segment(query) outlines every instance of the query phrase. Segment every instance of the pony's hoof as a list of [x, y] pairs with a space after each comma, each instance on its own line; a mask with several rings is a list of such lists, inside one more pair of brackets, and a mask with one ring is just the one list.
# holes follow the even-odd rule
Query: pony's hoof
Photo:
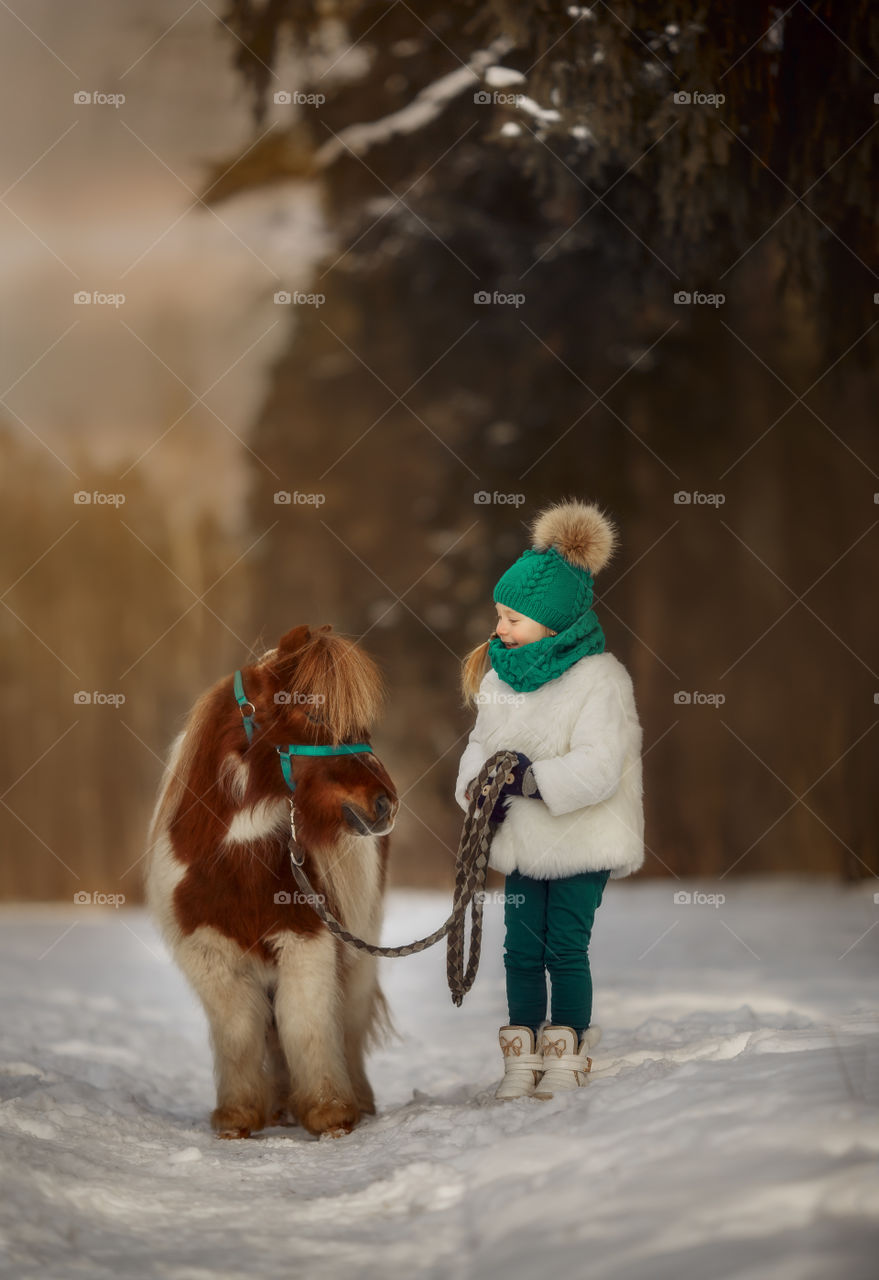
[[359, 1109], [354, 1102], [336, 1098], [307, 1106], [300, 1114], [300, 1122], [307, 1131], [318, 1136], [325, 1134], [334, 1137], [344, 1136], [356, 1126], [360, 1119]]
[[211, 1124], [218, 1138], [227, 1139], [235, 1139], [248, 1138], [252, 1132], [261, 1130], [265, 1123], [265, 1116], [254, 1106], [228, 1106], [215, 1109], [211, 1118]]

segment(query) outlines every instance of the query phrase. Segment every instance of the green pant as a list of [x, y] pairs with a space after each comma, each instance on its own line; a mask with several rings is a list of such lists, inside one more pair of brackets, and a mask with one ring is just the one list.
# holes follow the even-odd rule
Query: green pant
[[546, 1016], [547, 994], [545, 970], [549, 971], [551, 982], [551, 1023], [571, 1026], [579, 1035], [591, 1024], [592, 986], [588, 952], [595, 910], [600, 905], [610, 870], [596, 870], [557, 879], [534, 879], [514, 871], [505, 877], [505, 921], [506, 933], [504, 959], [510, 1025], [530, 1026], [535, 1032]]

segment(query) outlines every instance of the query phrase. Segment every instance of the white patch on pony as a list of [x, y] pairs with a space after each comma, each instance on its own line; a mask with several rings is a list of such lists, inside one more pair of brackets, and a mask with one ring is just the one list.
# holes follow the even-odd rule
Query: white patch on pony
[[248, 764], [235, 752], [229, 752], [220, 765], [220, 776], [231, 798], [239, 803], [243, 802], [249, 782], [250, 769]]
[[289, 803], [284, 799], [272, 797], [260, 801], [253, 806], [236, 812], [223, 839], [223, 844], [247, 843], [259, 840], [275, 833], [281, 827], [289, 824]]
[[274, 1002], [274, 1012], [283, 1052], [292, 1072], [294, 1099], [298, 1108], [335, 1095], [345, 1099], [352, 1097], [352, 1087], [346, 1060], [342, 1018], [344, 997], [337, 944], [329, 930], [322, 928], [317, 934], [309, 936], [287, 933], [278, 936], [276, 955], [278, 963], [278, 982]]
[[176, 737], [169, 751], [162, 781], [148, 828], [148, 843], [144, 879], [144, 886], [146, 899], [165, 942], [173, 952], [181, 937], [173, 906], [174, 891], [185, 874], [186, 868], [175, 855], [165, 819], [159, 822], [164, 799], [170, 788], [179, 784], [178, 774], [186, 731], [182, 730]]
[[154, 834], [148, 853], [144, 885], [147, 903], [163, 938], [173, 954], [182, 940], [182, 935], [176, 916], [173, 903], [175, 890], [186, 873], [186, 867], [175, 855], [170, 837], [165, 829]]
[[256, 1105], [258, 1110], [267, 1106], [269, 1080], [262, 1070], [271, 1013], [267, 992], [275, 977], [275, 971], [252, 953], [244, 953], [239, 945], [210, 926], [199, 926], [175, 948], [175, 959], [202, 1002], [209, 1022], [213, 1056], [218, 1108]]
[[349, 831], [340, 834], [334, 844], [320, 851], [320, 867], [339, 906], [343, 922], [348, 930], [367, 941], [377, 945], [380, 941], [383, 906], [380, 885], [380, 858], [377, 838], [373, 836], [360, 836]]
[[156, 832], [156, 826], [162, 805], [169, 788], [176, 780], [175, 776], [179, 768], [186, 731], [184, 728], [175, 738], [168, 752], [161, 782], [156, 798], [148, 827], [148, 841], [152, 840]]

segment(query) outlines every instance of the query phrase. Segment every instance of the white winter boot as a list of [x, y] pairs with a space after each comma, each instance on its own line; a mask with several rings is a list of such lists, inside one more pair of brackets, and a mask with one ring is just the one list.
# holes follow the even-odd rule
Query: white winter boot
[[540, 1046], [540, 1051], [545, 1070], [533, 1096], [542, 1099], [552, 1098], [555, 1092], [570, 1090], [587, 1085], [592, 1063], [587, 1051], [595, 1048], [601, 1037], [601, 1027], [593, 1025], [586, 1029], [582, 1036], [578, 1047], [576, 1031], [569, 1026], [549, 1024], [543, 1028]]
[[534, 1095], [536, 1085], [542, 1073], [542, 1057], [538, 1049], [539, 1037], [535, 1037], [530, 1027], [517, 1025], [507, 1025], [499, 1029], [499, 1040], [504, 1059], [504, 1076], [495, 1093], [495, 1098], [506, 1100]]

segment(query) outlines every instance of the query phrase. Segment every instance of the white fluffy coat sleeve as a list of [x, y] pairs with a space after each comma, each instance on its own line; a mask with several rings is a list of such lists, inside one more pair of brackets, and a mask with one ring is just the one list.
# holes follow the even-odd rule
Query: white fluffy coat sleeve
[[552, 815], [559, 816], [605, 800], [615, 793], [621, 779], [626, 749], [627, 718], [620, 690], [616, 682], [607, 682], [592, 691], [585, 701], [572, 731], [569, 751], [556, 757], [534, 761], [533, 772], [543, 800]]
[[480, 723], [478, 715], [473, 729], [470, 734], [467, 745], [461, 757], [455, 791], [455, 798], [460, 807], [466, 812], [469, 807], [469, 803], [464, 794], [468, 783], [475, 778], [487, 758], [487, 754], [479, 739]]

